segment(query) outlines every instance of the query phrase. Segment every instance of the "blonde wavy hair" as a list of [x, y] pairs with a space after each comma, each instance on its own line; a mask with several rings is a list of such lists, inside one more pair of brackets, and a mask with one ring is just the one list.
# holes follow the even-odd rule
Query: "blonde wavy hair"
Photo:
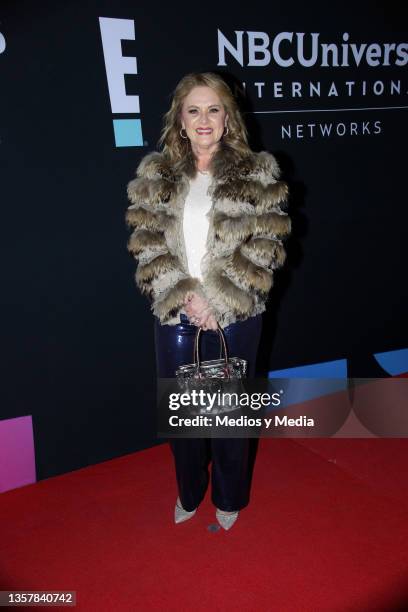
[[163, 126], [158, 144], [159, 147], [163, 147], [163, 152], [174, 164], [192, 154], [190, 140], [180, 136], [181, 122], [180, 117], [184, 100], [193, 88], [199, 86], [207, 86], [213, 89], [219, 97], [228, 116], [228, 134], [222, 137], [222, 141], [241, 156], [248, 155], [251, 151], [248, 144], [247, 130], [236, 100], [230, 88], [222, 78], [214, 73], [206, 72], [202, 73], [189, 73], [180, 80], [174, 91], [170, 108], [163, 117]]

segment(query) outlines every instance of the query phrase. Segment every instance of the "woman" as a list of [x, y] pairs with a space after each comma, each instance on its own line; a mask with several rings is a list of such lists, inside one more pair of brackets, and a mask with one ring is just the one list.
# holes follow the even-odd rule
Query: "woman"
[[[197, 327], [201, 327], [200, 353], [203, 360], [219, 358], [219, 340], [217, 324], [223, 329], [230, 355], [248, 360], [248, 375], [253, 378], [262, 322], [261, 316], [272, 282], [273, 271], [284, 263], [286, 255], [281, 241], [290, 233], [290, 219], [284, 211], [288, 193], [287, 183], [279, 180], [280, 170], [274, 157], [267, 152], [255, 153], [249, 149], [245, 125], [231, 90], [220, 76], [212, 73], [193, 73], [182, 78], [175, 89], [170, 109], [164, 116], [164, 125], [159, 143], [163, 151], [147, 154], [137, 167], [136, 177], [128, 184], [128, 196], [132, 204], [126, 212], [127, 223], [134, 229], [127, 247], [138, 261], [136, 284], [149, 299], [155, 317], [155, 343], [158, 377], [173, 378], [178, 365], [193, 362], [193, 345]], [[174, 511], [175, 523], [192, 518], [205, 494], [209, 479], [207, 468], [210, 455], [212, 459], [212, 500], [216, 508], [216, 517], [223, 529], [229, 529], [249, 500], [248, 439], [177, 439], [170, 442], [174, 457], [179, 496]]]

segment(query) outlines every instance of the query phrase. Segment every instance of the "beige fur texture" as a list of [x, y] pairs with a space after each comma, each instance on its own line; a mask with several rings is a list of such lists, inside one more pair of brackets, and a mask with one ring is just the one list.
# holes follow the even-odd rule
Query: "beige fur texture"
[[273, 271], [284, 264], [287, 256], [282, 242], [291, 234], [291, 221], [286, 212], [289, 192], [287, 183], [281, 180], [279, 166], [274, 156], [267, 152], [253, 153], [243, 158], [223, 142], [211, 161], [212, 180], [208, 192], [212, 200], [207, 241], [207, 253], [202, 262], [203, 282], [189, 275], [183, 232], [184, 203], [189, 190], [189, 180], [196, 176], [195, 160], [190, 156], [173, 166], [163, 153], [151, 152], [142, 159], [136, 170], [136, 177], [129, 182], [127, 192], [131, 204], [126, 212], [126, 222], [133, 232], [128, 242], [128, 249], [138, 262], [135, 278], [140, 291], [150, 299], [152, 311], [162, 324], [177, 325], [186, 294], [194, 289], [208, 300], [221, 327], [263, 312], [268, 294], [273, 284]]

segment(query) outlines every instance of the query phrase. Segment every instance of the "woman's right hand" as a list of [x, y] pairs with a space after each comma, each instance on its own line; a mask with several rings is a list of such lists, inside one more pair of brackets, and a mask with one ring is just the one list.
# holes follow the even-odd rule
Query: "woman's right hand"
[[184, 302], [185, 304], [185, 311], [191, 322], [205, 330], [210, 329], [217, 330], [217, 322], [209, 304], [204, 298], [194, 292], [190, 292], [186, 297]]

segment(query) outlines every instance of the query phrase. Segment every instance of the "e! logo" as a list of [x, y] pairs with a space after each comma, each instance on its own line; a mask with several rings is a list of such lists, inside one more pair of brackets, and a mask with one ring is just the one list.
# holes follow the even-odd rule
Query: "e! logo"
[[[136, 57], [122, 56], [121, 40], [135, 40], [134, 20], [99, 17], [102, 44], [112, 113], [117, 114], [140, 114], [139, 95], [126, 95], [125, 74], [138, 74]], [[140, 118], [127, 118], [125, 119], [113, 119], [115, 142], [117, 147], [144, 146]]]

